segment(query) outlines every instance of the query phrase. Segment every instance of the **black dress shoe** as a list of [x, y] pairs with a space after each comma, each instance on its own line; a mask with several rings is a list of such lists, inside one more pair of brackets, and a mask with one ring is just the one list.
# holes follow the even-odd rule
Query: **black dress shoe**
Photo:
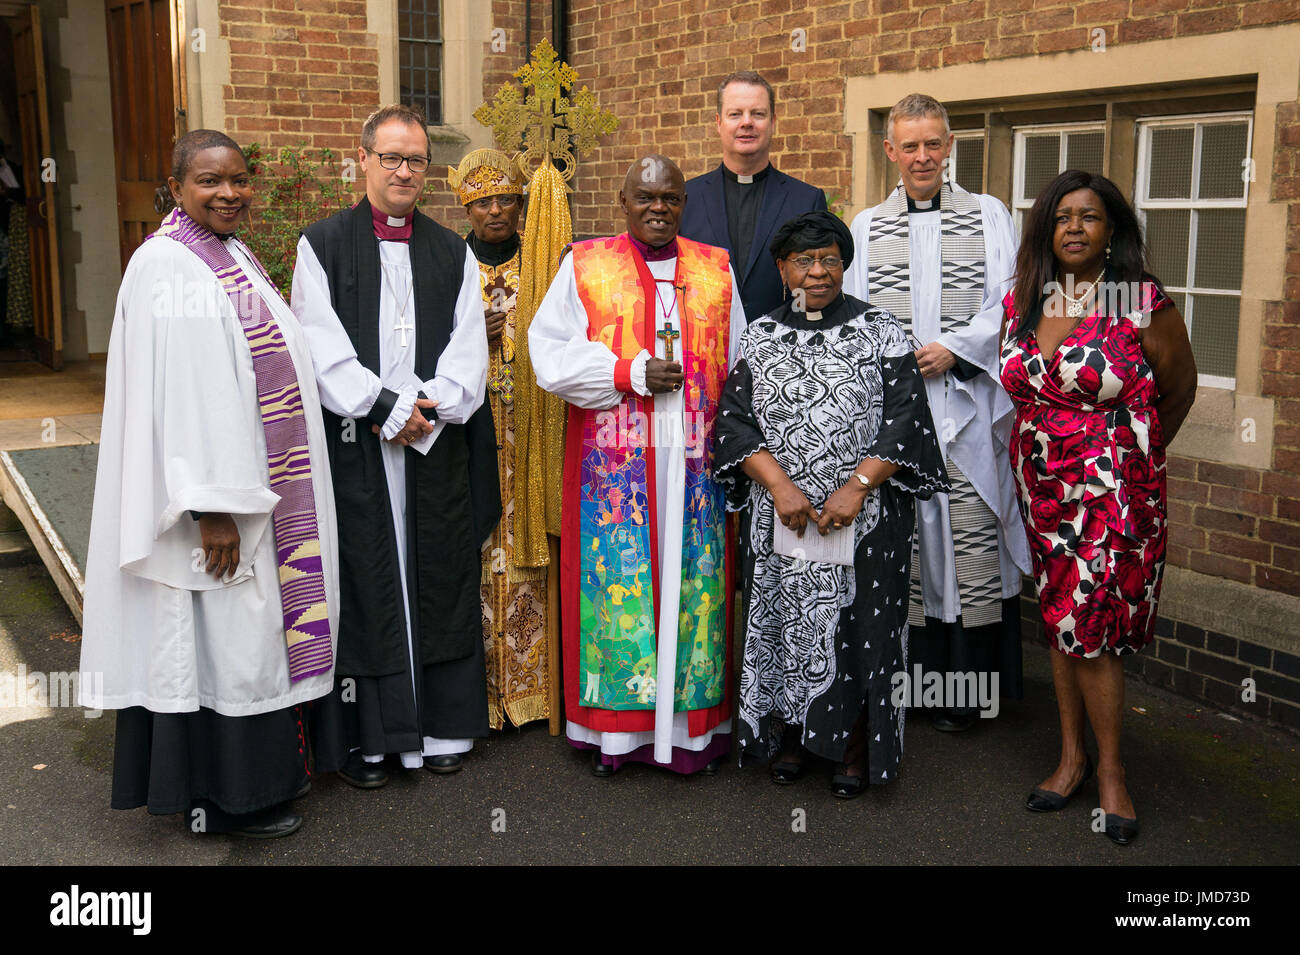
[[968, 730], [976, 723], [977, 715], [969, 713], [953, 713], [941, 711], [932, 716], [932, 724], [938, 730], [945, 732], [962, 732]]
[[291, 801], [303, 798], [311, 792], [312, 784], [311, 780], [309, 778], [298, 791], [296, 791], [290, 798]]
[[831, 780], [832, 795], [838, 798], [847, 799], [857, 798], [866, 788], [866, 781], [864, 777], [847, 775], [848, 766], [844, 764], [837, 764], [836, 771]]
[[448, 774], [459, 772], [463, 767], [463, 758], [461, 754], [446, 754], [424, 758], [424, 769], [436, 774]]
[[367, 763], [358, 752], [351, 755], [344, 767], [338, 770], [338, 775], [348, 784], [361, 789], [372, 789], [379, 788], [387, 784], [389, 778], [387, 772], [380, 763]]
[[772, 781], [779, 785], [791, 785], [803, 775], [804, 767], [802, 761], [784, 760], [778, 760], [770, 765], [769, 772]]
[[700, 771], [701, 774], [707, 776], [716, 776], [718, 770], [725, 758], [720, 756], [709, 761]]
[[1026, 807], [1030, 812], [1050, 812], [1062, 810], [1071, 799], [1093, 775], [1094, 769], [1089, 756], [1086, 764], [1084, 774], [1080, 781], [1069, 794], [1064, 795], [1035, 787], [1027, 798]]
[[303, 816], [282, 805], [254, 814], [254, 817], [225, 831], [228, 835], [239, 837], [255, 839], [271, 839], [291, 835], [300, 829], [303, 823]]
[[1139, 830], [1139, 824], [1136, 818], [1131, 819], [1114, 814], [1105, 813], [1105, 834], [1115, 843], [1122, 846], [1130, 844], [1137, 837]]
[[591, 771], [593, 775], [599, 778], [608, 778], [613, 776], [615, 771], [613, 766], [604, 762], [602, 758], [602, 754], [598, 751], [592, 752]]

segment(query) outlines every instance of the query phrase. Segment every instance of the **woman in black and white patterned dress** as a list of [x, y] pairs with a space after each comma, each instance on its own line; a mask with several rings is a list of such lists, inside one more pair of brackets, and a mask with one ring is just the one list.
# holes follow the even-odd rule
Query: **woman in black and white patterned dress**
[[[740, 753], [770, 758], [773, 781], [790, 783], [802, 773], [806, 752], [834, 761], [833, 794], [851, 799], [869, 783], [883, 783], [897, 775], [902, 749], [902, 709], [892, 698], [892, 676], [904, 669], [914, 498], [949, 489], [916, 360], [902, 327], [888, 313], [841, 294], [843, 271], [853, 258], [853, 241], [842, 221], [828, 213], [806, 213], [783, 225], [770, 247], [792, 299], [750, 325], [741, 340], [741, 356], [728, 379], [720, 405], [714, 467], [717, 478], [730, 486], [732, 507], [751, 501], [755, 567], [749, 596], [738, 726]], [[802, 534], [852, 533], [852, 566], [812, 560], [795, 548], [791, 557], [773, 552], [774, 521]]]

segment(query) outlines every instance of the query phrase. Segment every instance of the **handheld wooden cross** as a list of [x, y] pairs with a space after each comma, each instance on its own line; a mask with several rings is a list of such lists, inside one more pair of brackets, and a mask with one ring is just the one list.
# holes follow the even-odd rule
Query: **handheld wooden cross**
[[680, 337], [680, 332], [673, 327], [667, 319], [664, 323], [663, 328], [656, 333], [658, 337], [664, 341], [665, 345], [666, 362], [674, 362], [674, 340]]

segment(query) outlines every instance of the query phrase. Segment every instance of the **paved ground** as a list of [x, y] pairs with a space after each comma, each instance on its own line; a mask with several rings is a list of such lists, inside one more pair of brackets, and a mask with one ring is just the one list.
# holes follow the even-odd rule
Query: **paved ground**
[[[361, 793], [332, 778], [321, 779], [303, 804], [306, 826], [292, 838], [262, 843], [188, 835], [178, 820], [108, 809], [114, 716], [86, 719], [79, 709], [0, 708], [0, 859], [12, 864], [549, 863], [616, 862], [620, 863], [1227, 864], [1295, 864], [1300, 858], [1300, 740], [1258, 724], [1237, 721], [1161, 690], [1130, 681], [1126, 721], [1125, 758], [1144, 831], [1136, 844], [1122, 850], [1088, 828], [1095, 786], [1062, 813], [1037, 817], [1022, 809], [1025, 793], [1053, 766], [1056, 721], [1045, 649], [1026, 648], [1026, 699], [962, 736], [938, 734], [921, 718], [909, 722], [901, 779], [850, 803], [831, 798], [825, 773], [814, 774], [793, 787], [774, 787], [761, 766], [727, 764], [715, 778], [681, 778], [645, 767], [629, 767], [607, 782], [590, 777], [584, 759], [538, 726], [502, 733], [479, 745], [460, 775], [437, 778], [421, 770], [399, 776], [386, 789]], [[26, 666], [29, 672], [72, 670], [78, 663], [77, 628], [40, 565], [0, 566], [0, 680]], [[492, 830], [503, 811], [505, 832]], [[801, 815], [807, 831], [792, 831]]]

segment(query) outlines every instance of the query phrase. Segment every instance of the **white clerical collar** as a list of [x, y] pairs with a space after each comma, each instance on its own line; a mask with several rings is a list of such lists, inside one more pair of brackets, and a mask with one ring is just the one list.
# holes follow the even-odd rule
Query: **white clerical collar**
[[808, 311], [803, 314], [807, 321], [817, 322], [823, 319], [823, 312], [819, 310], [820, 311]]
[[754, 181], [754, 175], [737, 174], [737, 182], [743, 184], [752, 184]]
[[406, 217], [395, 217], [388, 214], [386, 224], [391, 227], [403, 227], [406, 223]]
[[905, 194], [909, 213], [939, 211], [940, 207], [940, 194], [937, 193], [929, 199], [919, 200]]

